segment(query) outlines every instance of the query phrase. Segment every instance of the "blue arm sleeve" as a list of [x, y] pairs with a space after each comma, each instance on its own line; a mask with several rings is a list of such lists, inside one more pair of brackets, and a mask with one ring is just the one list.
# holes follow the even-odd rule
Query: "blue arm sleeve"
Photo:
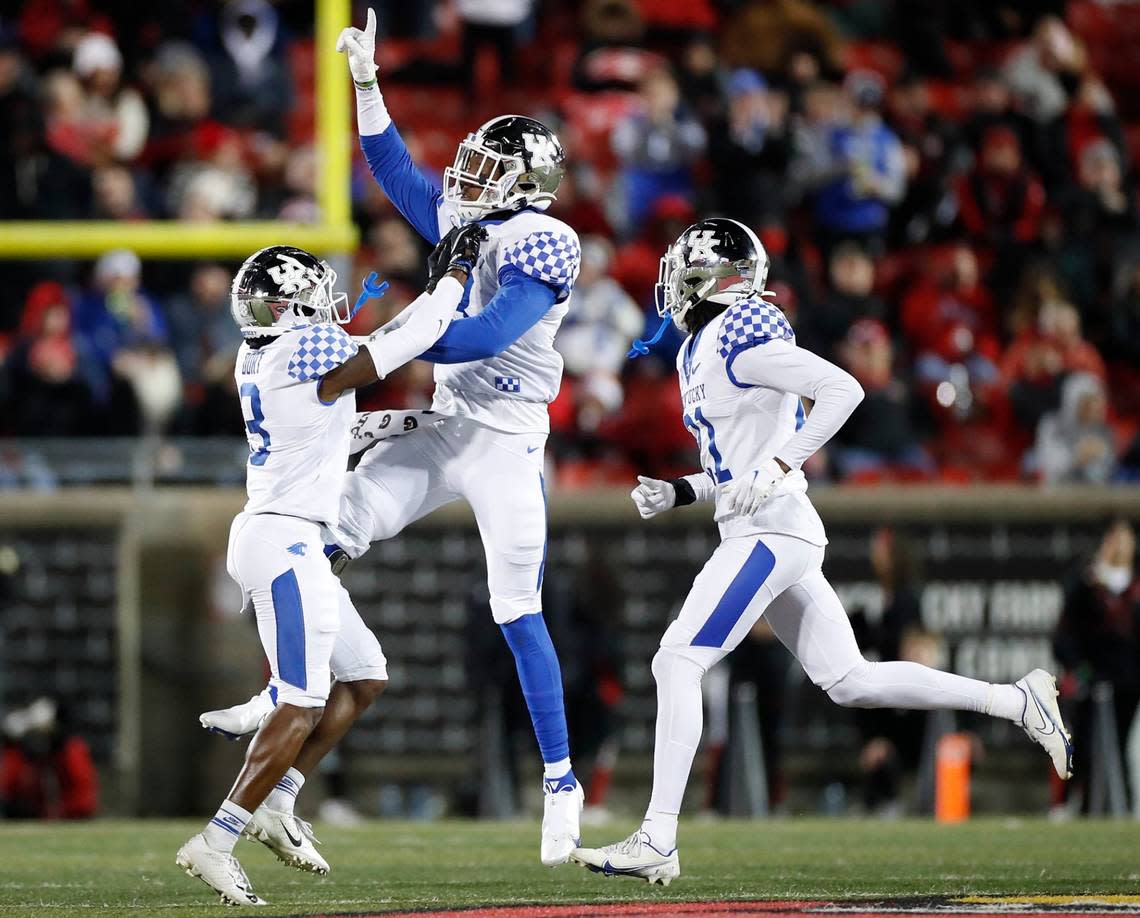
[[500, 288], [483, 311], [477, 316], [454, 320], [441, 337], [421, 358], [437, 363], [461, 363], [488, 358], [502, 352], [535, 325], [555, 303], [556, 293], [550, 286], [510, 266], [501, 269], [499, 276]]
[[437, 213], [442, 193], [414, 164], [396, 127], [393, 123], [382, 134], [361, 136], [361, 144], [369, 169], [384, 192], [400, 212], [425, 239], [434, 245], [440, 238]]

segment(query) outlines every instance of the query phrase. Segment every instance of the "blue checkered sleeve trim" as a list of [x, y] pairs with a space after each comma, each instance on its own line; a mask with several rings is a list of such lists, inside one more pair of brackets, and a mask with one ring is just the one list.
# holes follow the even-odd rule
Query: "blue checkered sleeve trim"
[[579, 272], [580, 262], [580, 250], [577, 238], [573, 234], [544, 231], [533, 233], [515, 242], [504, 252], [504, 263], [512, 265], [526, 274], [553, 286], [567, 288], [573, 284]]
[[734, 352], [775, 339], [792, 340], [795, 335], [779, 307], [757, 298], [750, 298], [735, 303], [726, 311], [721, 325], [719, 354], [727, 360]]
[[501, 391], [506, 392], [517, 393], [521, 392], [521, 378], [510, 376], [494, 376], [494, 382], [495, 388]]
[[286, 371], [293, 379], [303, 382], [318, 379], [345, 362], [358, 352], [358, 346], [341, 326], [324, 324], [315, 326], [304, 331], [298, 340]]

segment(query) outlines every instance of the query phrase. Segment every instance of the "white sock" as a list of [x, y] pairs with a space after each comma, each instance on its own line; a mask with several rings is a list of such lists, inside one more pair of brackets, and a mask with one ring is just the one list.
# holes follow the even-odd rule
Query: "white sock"
[[568, 757], [555, 763], [544, 763], [544, 779], [553, 780], [561, 778], [571, 771], [571, 759]]
[[655, 816], [672, 814], [674, 838], [676, 817], [680, 810], [684, 793], [703, 729], [703, 708], [701, 682], [706, 667], [663, 647], [653, 659], [652, 671], [656, 681], [658, 709], [656, 721], [652, 793], [648, 811]]
[[202, 832], [208, 845], [216, 851], [231, 853], [253, 815], [227, 798]]
[[985, 713], [995, 717], [1003, 718], [1020, 724], [1025, 710], [1026, 697], [1023, 691], [1013, 684], [991, 684], [988, 689], [985, 709]]
[[650, 844], [662, 854], [667, 855], [676, 848], [676, 840], [678, 820], [678, 814], [661, 813], [651, 809], [647, 812], [642, 824], [641, 829], [649, 836]]
[[265, 801], [265, 805], [270, 809], [293, 815], [295, 800], [305, 782], [305, 777], [299, 771], [291, 767], [271, 791]]

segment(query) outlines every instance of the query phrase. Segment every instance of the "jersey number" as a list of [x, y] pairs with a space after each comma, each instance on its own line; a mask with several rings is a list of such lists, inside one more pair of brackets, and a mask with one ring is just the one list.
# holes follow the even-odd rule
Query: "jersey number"
[[723, 466], [721, 454], [715, 442], [715, 431], [711, 422], [705, 417], [701, 408], [697, 407], [692, 416], [686, 414], [683, 419], [685, 426], [690, 430], [697, 441], [698, 447], [703, 453], [705, 447], [701, 438], [707, 435], [707, 449], [715, 468], [706, 470], [713, 478], [715, 482], [719, 484], [732, 480], [732, 473]]
[[[243, 383], [240, 388], [240, 396], [243, 413], [249, 437], [251, 455], [249, 461], [252, 466], [263, 466], [269, 455], [269, 447], [271, 443], [270, 433], [263, 427], [264, 420], [259, 389], [255, 383]], [[254, 435], [261, 437], [261, 443], [260, 447], [255, 447]], [[248, 398], [249, 413], [246, 412], [247, 402]]]

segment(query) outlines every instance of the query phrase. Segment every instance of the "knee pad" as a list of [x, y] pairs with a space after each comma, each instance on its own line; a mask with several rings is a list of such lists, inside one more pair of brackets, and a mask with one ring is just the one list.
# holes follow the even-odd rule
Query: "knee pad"
[[707, 670], [708, 666], [693, 657], [694, 655], [685, 653], [684, 649], [662, 645], [654, 655], [651, 665], [651, 671], [655, 680], [659, 685], [665, 678], [688, 678], [699, 684]]
[[873, 669], [874, 663], [864, 660], [825, 690], [827, 694], [832, 701], [844, 707], [871, 707], [868, 690], [869, 676]]
[[537, 592], [528, 592], [507, 596], [491, 594], [490, 605], [494, 622], [500, 626], [509, 624], [530, 614], [541, 614], [541, 595]]

